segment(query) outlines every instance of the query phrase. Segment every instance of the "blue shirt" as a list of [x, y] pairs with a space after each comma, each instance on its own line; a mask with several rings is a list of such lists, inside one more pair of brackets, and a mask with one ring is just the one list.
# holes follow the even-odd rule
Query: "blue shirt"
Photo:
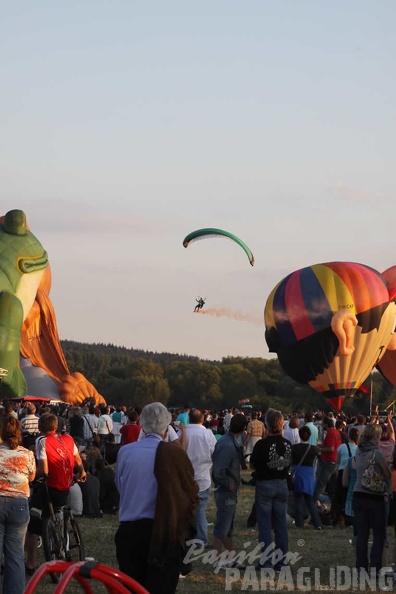
[[176, 420], [182, 422], [187, 428], [187, 426], [189, 423], [189, 414], [186, 410], [186, 412], [181, 413], [178, 415]]
[[318, 441], [319, 432], [317, 426], [315, 426], [313, 422], [309, 422], [305, 425], [311, 430], [311, 434], [308, 443], [315, 446], [317, 445]]
[[154, 518], [158, 486], [154, 473], [154, 467], [157, 447], [162, 440], [161, 436], [154, 434], [148, 434], [145, 439], [123, 446], [119, 451], [117, 459], [115, 483], [120, 494], [119, 518], [120, 522]]

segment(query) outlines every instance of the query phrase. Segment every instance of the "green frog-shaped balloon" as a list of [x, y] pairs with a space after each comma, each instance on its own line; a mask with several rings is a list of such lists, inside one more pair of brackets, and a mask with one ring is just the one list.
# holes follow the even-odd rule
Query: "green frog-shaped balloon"
[[10, 210], [0, 221], [0, 367], [8, 371], [7, 375], [1, 379], [0, 395], [4, 397], [9, 396], [22, 396], [26, 394], [26, 382], [19, 366], [21, 333], [23, 323], [33, 306], [39, 285], [45, 269], [48, 265], [48, 255], [39, 241], [27, 228], [25, 212], [18, 210]]

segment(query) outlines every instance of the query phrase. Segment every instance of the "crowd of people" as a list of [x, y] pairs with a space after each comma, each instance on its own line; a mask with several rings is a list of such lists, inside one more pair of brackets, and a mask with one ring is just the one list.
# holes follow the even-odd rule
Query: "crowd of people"
[[[366, 418], [363, 414], [351, 419], [340, 415], [306, 412], [304, 416], [294, 414], [287, 416], [276, 410], [262, 412], [230, 410], [211, 412], [186, 405], [181, 409], [169, 410], [159, 402], [140, 408], [96, 406], [88, 402], [85, 406], [38, 407], [32, 402], [20, 407], [5, 401], [0, 409], [0, 547], [4, 561], [3, 592], [22, 594], [26, 576], [32, 575], [37, 568], [37, 541], [42, 519], [48, 512], [42, 484], [34, 481], [36, 476], [46, 476], [46, 492], [56, 508], [68, 504], [76, 514], [94, 518], [107, 513], [119, 513], [119, 527], [115, 536], [115, 549], [119, 568], [145, 586], [151, 594], [174, 594], [180, 578], [191, 572], [191, 565], [184, 562], [189, 542], [197, 543], [204, 550], [213, 551], [213, 565], [217, 570], [229, 567], [245, 568], [236, 560], [223, 554], [234, 550], [233, 537], [242, 469], [251, 468], [251, 479], [247, 483], [255, 486], [255, 502], [248, 522], [258, 525], [258, 539], [262, 553], [255, 568], [280, 570], [287, 561], [288, 543], [288, 525], [292, 520], [298, 529], [310, 528], [321, 531], [325, 525], [353, 525], [351, 544], [356, 547], [356, 568], [378, 574], [388, 566], [387, 524], [391, 521], [396, 526], [396, 498], [392, 496], [396, 486], [395, 432], [393, 416]], [[209, 534], [206, 513], [212, 488], [216, 510], [213, 534]], [[369, 530], [374, 541], [369, 553]]]

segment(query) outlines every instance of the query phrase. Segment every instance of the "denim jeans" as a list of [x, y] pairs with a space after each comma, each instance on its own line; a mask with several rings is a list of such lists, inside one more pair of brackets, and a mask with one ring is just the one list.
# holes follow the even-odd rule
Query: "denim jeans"
[[260, 558], [260, 566], [267, 568], [271, 568], [273, 564], [275, 569], [279, 569], [284, 565], [283, 558], [288, 551], [288, 533], [286, 517], [289, 492], [286, 479], [275, 479], [269, 480], [256, 481], [256, 493], [255, 497], [259, 539], [263, 553], [272, 543], [272, 537], [271, 528], [274, 527], [275, 539], [274, 559], [268, 552]]
[[207, 489], [199, 492], [198, 494], [199, 502], [196, 510], [196, 514], [195, 518], [196, 522], [196, 534], [195, 538], [202, 541], [204, 545], [208, 544], [208, 531], [206, 515], [206, 510], [210, 494], [210, 486]]
[[363, 568], [368, 572], [368, 545], [370, 529], [372, 527], [373, 541], [370, 556], [370, 568], [375, 568], [378, 572], [382, 565], [382, 555], [386, 533], [386, 524], [385, 503], [383, 497], [369, 498], [360, 497], [355, 494], [353, 498], [354, 521], [356, 526], [356, 532], [357, 536], [356, 545], [356, 568]]
[[237, 502], [237, 493], [230, 491], [223, 491], [219, 488], [214, 491], [214, 497], [217, 510], [214, 531], [214, 536], [217, 538], [222, 539], [233, 536], [234, 520]]
[[24, 542], [29, 520], [29, 510], [27, 498], [19, 498], [0, 496], [0, 554], [4, 551], [4, 565], [3, 592], [9, 594], [23, 594], [25, 586]]

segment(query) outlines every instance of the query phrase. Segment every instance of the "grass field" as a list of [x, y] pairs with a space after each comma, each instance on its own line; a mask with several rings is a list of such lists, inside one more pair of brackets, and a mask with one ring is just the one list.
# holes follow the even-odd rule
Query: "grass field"
[[[341, 575], [341, 587], [343, 592], [360, 591], [373, 591], [361, 584], [349, 587], [342, 574], [331, 574], [331, 568], [342, 566], [349, 568], [354, 566], [354, 547], [349, 544], [353, 529], [346, 527], [325, 527], [321, 532], [309, 527], [300, 530], [291, 525], [289, 529], [289, 551], [299, 557], [297, 561], [291, 560], [290, 573], [279, 576], [279, 581], [260, 582], [260, 573], [254, 572], [254, 581], [251, 569], [246, 573], [241, 571], [239, 581], [237, 571], [228, 569], [227, 576], [224, 568], [215, 573], [209, 563], [204, 563], [200, 560], [194, 562], [193, 572], [179, 582], [177, 594], [218, 594], [228, 591], [236, 592], [247, 591], [302, 591], [325, 590], [334, 591], [337, 577]], [[85, 540], [86, 556], [111, 566], [117, 567], [115, 555], [114, 537], [118, 524], [118, 516], [106, 516], [102, 519], [79, 519]], [[252, 552], [257, 544], [257, 529], [247, 528], [247, 518], [250, 512], [254, 497], [254, 487], [242, 487], [237, 510], [234, 540], [235, 550]], [[47, 577], [45, 583], [35, 592], [45, 594], [52, 593], [55, 589]], [[211, 496], [207, 515], [208, 521], [213, 523], [215, 515], [215, 506]], [[82, 592], [81, 587], [74, 583], [66, 591], [70, 593]], [[106, 592], [105, 588], [95, 582], [94, 591], [99, 593]], [[393, 533], [389, 530], [389, 539], [393, 547]], [[301, 572], [303, 567], [311, 569], [302, 576]], [[209, 526], [209, 535], [214, 527]], [[245, 479], [250, 475], [245, 472]], [[310, 576], [311, 586], [307, 581]]]

